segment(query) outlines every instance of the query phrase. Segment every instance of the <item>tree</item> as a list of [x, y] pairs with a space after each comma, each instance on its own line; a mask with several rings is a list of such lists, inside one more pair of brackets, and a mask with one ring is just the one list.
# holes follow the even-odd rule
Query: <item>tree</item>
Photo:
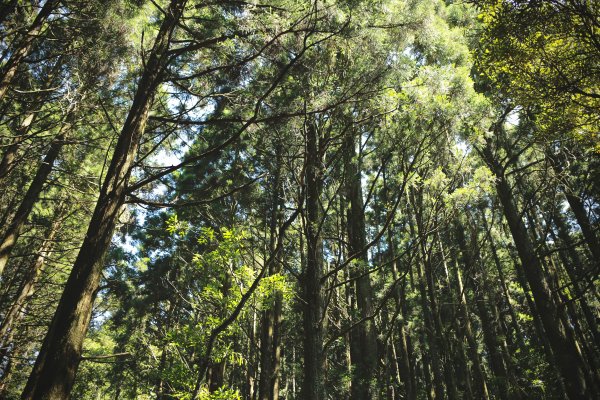
[[187, 0], [84, 2], [66, 0], [37, 2], [7, 1], [0, 8], [1, 79], [6, 80], [0, 101], [0, 262], [0, 397], [35, 399], [312, 399], [593, 399], [600, 393], [600, 352], [597, 253], [600, 188], [594, 134], [597, 124], [597, 7], [588, 1], [500, 1], [446, 2], [438, 0], [325, 1], [202, 2]]

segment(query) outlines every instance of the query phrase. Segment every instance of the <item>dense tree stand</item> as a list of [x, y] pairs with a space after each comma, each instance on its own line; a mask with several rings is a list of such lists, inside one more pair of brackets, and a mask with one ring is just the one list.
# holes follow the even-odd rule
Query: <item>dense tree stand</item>
[[592, 400], [600, 398], [600, 13], [596, 1], [472, 0], [351, 0], [206, 0], [7, 0], [0, 3], [0, 398], [32, 400], [140, 400], [401, 400]]

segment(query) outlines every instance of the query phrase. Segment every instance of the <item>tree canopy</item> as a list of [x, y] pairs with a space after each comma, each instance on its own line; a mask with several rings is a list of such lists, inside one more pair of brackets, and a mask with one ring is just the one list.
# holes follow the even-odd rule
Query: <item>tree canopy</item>
[[0, 8], [0, 399], [314, 400], [337, 399], [425, 400], [594, 399], [600, 397], [600, 4], [591, 0], [520, 0], [321, 0], [209, 1], [187, 0], [4, 0]]

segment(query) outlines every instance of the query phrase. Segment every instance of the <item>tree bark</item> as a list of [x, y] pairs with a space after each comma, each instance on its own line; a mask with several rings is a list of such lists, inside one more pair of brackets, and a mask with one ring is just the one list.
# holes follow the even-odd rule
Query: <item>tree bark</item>
[[[273, 293], [273, 306], [263, 312], [262, 321], [262, 327], [260, 347], [260, 363], [259, 396], [259, 400], [277, 400], [279, 396], [278, 389], [281, 348], [279, 335], [281, 327], [281, 322], [282, 298], [281, 293]], [[278, 145], [276, 151], [277, 156], [274, 174], [272, 190], [271, 210], [269, 232], [269, 252], [273, 253], [276, 249], [276, 244], [277, 240], [276, 235], [281, 219], [282, 195], [281, 190], [282, 146]], [[279, 262], [281, 258], [279, 254], [269, 266], [268, 275], [279, 274], [281, 270], [281, 266]], [[268, 255], [263, 258], [267, 259]]]
[[[594, 343], [597, 349], [600, 349], [600, 334], [594, 313], [585, 297], [586, 292], [582, 289], [579, 274], [583, 273], [583, 267], [579, 256], [576, 251], [575, 246], [570, 236], [566, 223], [558, 212], [555, 212], [553, 219], [556, 226], [559, 238], [567, 249], [566, 252], [568, 256], [562, 252], [559, 253], [563, 259], [563, 266], [570, 280], [577, 298], [582, 310], [584, 317], [594, 340]], [[554, 236], [553, 230], [552, 235]]]
[[368, 267], [367, 245], [363, 199], [360, 168], [359, 169], [360, 160], [356, 150], [355, 140], [352, 134], [352, 129], [348, 129], [344, 142], [345, 190], [348, 204], [346, 225], [348, 238], [348, 255], [356, 258], [350, 265], [351, 275], [355, 288], [357, 313], [364, 322], [355, 327], [350, 333], [351, 358], [353, 365], [351, 388], [351, 398], [356, 399], [375, 398], [376, 393], [371, 381], [376, 372], [377, 362], [377, 346], [376, 335], [372, 316], [373, 312], [372, 297], [373, 297]]
[[49, 149], [44, 159], [40, 165], [12, 220], [0, 240], [0, 278], [13, 250], [18, 240], [22, 230], [53, 168], [56, 160], [64, 144], [66, 133], [70, 128], [70, 124], [66, 123], [61, 129], [61, 131], [51, 144]]
[[35, 117], [35, 113], [31, 112], [30, 111], [16, 129], [16, 135], [12, 142], [7, 147], [0, 162], [0, 180], [4, 179], [8, 175], [9, 175], [14, 168], [18, 150], [26, 136]]
[[110, 244], [119, 211], [124, 203], [128, 181], [156, 88], [160, 82], [168, 59], [167, 54], [171, 36], [183, 11], [186, 0], [172, 0], [167, 10], [139, 83], [133, 102], [117, 143], [84, 241], [77, 257], [58, 306], [32, 372], [22, 395], [22, 399], [36, 399], [49, 400], [68, 399], [80, 361], [83, 343], [91, 316], [92, 307], [100, 282], [103, 265], [103, 258]]
[[409, 345], [408, 336], [406, 332], [404, 313], [402, 309], [405, 301], [402, 288], [405, 284], [398, 282], [398, 269], [393, 241], [391, 239], [391, 229], [390, 232], [389, 244], [391, 253], [393, 278], [398, 286], [394, 293], [395, 302], [397, 307], [401, 309], [402, 318], [400, 320], [398, 329], [399, 335], [400, 361], [397, 363], [401, 381], [404, 386], [405, 396], [407, 400], [416, 400], [416, 390], [413, 384], [414, 380], [413, 371], [410, 360]]
[[0, 349], [8, 345], [6, 338], [8, 333], [12, 330], [22, 316], [22, 311], [28, 300], [35, 293], [35, 287], [46, 263], [46, 258], [50, 256], [55, 243], [54, 240], [63, 221], [62, 211], [59, 210], [38, 252], [38, 254], [30, 271], [27, 273], [18, 293], [12, 304], [6, 313], [0, 327]]
[[498, 339], [496, 330], [493, 325], [492, 318], [486, 306], [485, 298], [482, 291], [484, 285], [479, 285], [474, 276], [478, 276], [480, 280], [484, 278], [476, 271], [477, 267], [471, 250], [467, 245], [464, 233], [464, 226], [458, 222], [456, 232], [456, 237], [462, 254], [466, 272], [472, 289], [478, 316], [480, 320], [484, 338], [484, 342], [488, 350], [490, 357], [490, 364], [497, 383], [498, 397], [502, 399], [507, 400], [508, 396], [507, 371], [500, 352], [500, 345]]
[[473, 366], [474, 390], [475, 398], [485, 399], [485, 400], [489, 399], [489, 394], [486, 381], [478, 351], [478, 344], [473, 333], [470, 320], [468, 306], [467, 302], [466, 302], [465, 289], [463, 285], [460, 269], [456, 266], [455, 270], [459, 300], [459, 310], [463, 323], [465, 335], [467, 340], [469, 357]]
[[600, 242], [597, 237], [593, 227], [590, 222], [589, 218], [584, 206], [582, 199], [568, 190], [565, 190], [565, 196], [581, 230], [584, 238], [589, 250], [592, 255], [593, 263], [595, 266], [595, 273], [600, 272]]
[[519, 327], [517, 316], [512, 303], [510, 293], [506, 284], [507, 281], [502, 266], [494, 240], [491, 234], [491, 229], [488, 225], [484, 210], [481, 210], [482, 219], [487, 238], [490, 248], [492, 256], [498, 275], [499, 282], [502, 290], [503, 297], [511, 319], [511, 326], [514, 331], [518, 344], [526, 352], [526, 347], [523, 340], [524, 336], [520, 326]]
[[26, 32], [23, 32], [16, 47], [12, 51], [10, 57], [0, 72], [0, 100], [3, 99], [21, 63], [29, 53], [35, 40], [42, 30], [50, 14], [58, 7], [60, 0], [47, 0], [44, 5], [38, 13], [32, 23], [28, 28]]
[[580, 352], [569, 330], [562, 325], [560, 315], [561, 311], [553, 301], [551, 291], [524, 224], [514, 202], [512, 192], [504, 174], [503, 168], [499, 163], [493, 153], [489, 138], [486, 145], [482, 152], [483, 157], [496, 177], [496, 189], [520, 259], [522, 263], [524, 273], [532, 292], [535, 304], [555, 358], [555, 364], [560, 372], [566, 388], [567, 394], [571, 400], [591, 398], [590, 385], [587, 381]]
[[323, 269], [323, 246], [321, 234], [322, 213], [320, 202], [323, 175], [322, 154], [319, 141], [319, 134], [313, 122], [307, 122], [305, 127], [306, 141], [305, 181], [306, 189], [306, 225], [305, 230], [307, 251], [305, 270], [303, 274], [303, 301], [304, 305], [303, 316], [304, 340], [304, 379], [301, 396], [305, 400], [322, 400], [324, 396], [323, 367], [323, 337], [322, 320], [324, 316], [322, 290], [320, 281]]
[[[597, 236], [593, 226], [591, 223], [581, 197], [576, 192], [570, 188], [568, 176], [562, 176], [563, 185], [562, 185], [564, 193], [570, 208], [574, 215], [577, 222], [580, 227], [585, 241], [592, 256], [593, 262], [597, 273], [600, 266], [600, 241]], [[548, 151], [547, 154], [549, 161], [558, 177], [566, 174], [558, 156]]]

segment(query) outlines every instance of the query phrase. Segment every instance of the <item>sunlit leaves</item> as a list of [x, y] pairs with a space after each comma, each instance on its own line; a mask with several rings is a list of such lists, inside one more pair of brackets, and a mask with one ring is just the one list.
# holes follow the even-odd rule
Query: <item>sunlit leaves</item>
[[599, 145], [597, 133], [600, 120], [600, 88], [597, 62], [600, 58], [600, 48], [597, 44], [598, 34], [588, 28], [590, 21], [598, 17], [590, 3], [577, 6], [575, 2], [563, 2], [551, 0], [546, 2], [524, 1], [479, 1], [482, 27], [477, 55], [477, 67], [482, 76], [493, 84], [505, 102], [521, 106], [537, 118], [540, 133], [552, 137], [567, 132], [592, 145]]

